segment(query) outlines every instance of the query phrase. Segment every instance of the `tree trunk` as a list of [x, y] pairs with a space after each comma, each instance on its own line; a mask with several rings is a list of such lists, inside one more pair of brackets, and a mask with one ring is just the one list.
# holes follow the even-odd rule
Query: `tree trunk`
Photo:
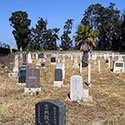
[[82, 67], [84, 67], [88, 66], [88, 51], [83, 51], [82, 62]]

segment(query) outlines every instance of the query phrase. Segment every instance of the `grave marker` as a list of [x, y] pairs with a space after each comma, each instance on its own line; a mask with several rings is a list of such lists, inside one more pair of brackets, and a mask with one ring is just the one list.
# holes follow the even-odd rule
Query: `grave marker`
[[40, 69], [37, 67], [33, 68], [35, 67], [29, 67], [31, 68], [27, 68], [26, 73], [26, 88], [24, 89], [24, 93], [36, 93], [39, 92], [37, 93], [41, 92], [40, 83]]
[[81, 100], [83, 96], [83, 78], [82, 77], [78, 75], [73, 75], [75, 76], [71, 76], [70, 81], [70, 98], [72, 101]]
[[113, 71], [115, 73], [120, 73], [125, 71], [125, 69], [124, 62], [119, 60], [118, 60], [114, 62]]
[[66, 125], [66, 108], [65, 104], [57, 100], [47, 99], [49, 100], [45, 100], [38, 102], [35, 106], [35, 117], [36, 125]]
[[63, 86], [62, 75], [62, 69], [55, 69], [55, 75], [54, 86], [58, 86], [59, 87]]

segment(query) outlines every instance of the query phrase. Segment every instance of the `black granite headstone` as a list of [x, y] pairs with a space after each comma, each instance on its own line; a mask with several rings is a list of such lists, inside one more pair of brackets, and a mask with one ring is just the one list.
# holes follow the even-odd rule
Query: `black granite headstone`
[[108, 63], [108, 59], [106, 59], [105, 61], [106, 65]]
[[23, 65], [27, 65], [26, 54], [27, 53], [23, 53]]
[[35, 68], [33, 67], [29, 67], [31, 68], [27, 68], [26, 73], [26, 87], [29, 88], [40, 88], [40, 69], [36, 67]]
[[116, 63], [116, 67], [123, 67], [123, 63]]
[[36, 125], [66, 125], [66, 109], [65, 104], [57, 100], [53, 100], [49, 99], [48, 100], [44, 100], [39, 102], [35, 105], [35, 117]]
[[55, 64], [56, 60], [55, 62], [55, 57], [51, 57], [51, 62], [53, 63], [54, 62]]
[[26, 71], [28, 67], [26, 66], [22, 66], [20, 67], [19, 68], [19, 83], [26, 83]]
[[38, 56], [38, 58], [44, 58], [44, 53], [40, 53]]
[[45, 63], [41, 63], [41, 67], [45, 67]]
[[55, 81], [62, 81], [62, 69], [55, 69]]

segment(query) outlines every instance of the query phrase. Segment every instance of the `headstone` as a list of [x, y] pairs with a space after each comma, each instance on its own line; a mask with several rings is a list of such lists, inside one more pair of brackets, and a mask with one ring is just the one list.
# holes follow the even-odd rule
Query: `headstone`
[[62, 79], [65, 79], [65, 64], [61, 62], [62, 63], [57, 63], [56, 65], [56, 69], [62, 69]]
[[77, 56], [75, 56], [75, 59], [73, 67], [75, 68], [79, 68], [79, 66], [77, 60]]
[[39, 61], [37, 61], [36, 64], [36, 66], [40, 66], [41, 65]]
[[32, 57], [34, 60], [34, 53], [32, 53]]
[[56, 60], [55, 57], [51, 57], [51, 64], [53, 65], [54, 64], [55, 65], [56, 64]]
[[112, 53], [112, 58], [114, 61], [114, 53]]
[[65, 54], [63, 54], [63, 61], [61, 61], [65, 63], [66, 59], [65, 61]]
[[81, 100], [83, 96], [83, 78], [82, 77], [78, 75], [73, 75], [75, 76], [71, 76], [70, 81], [70, 98], [72, 101]]
[[18, 76], [17, 73], [8, 73], [8, 77], [17, 77]]
[[18, 83], [21, 84], [26, 84], [26, 71], [28, 67], [24, 65], [23, 64], [20, 68], [19, 66], [19, 79]]
[[53, 100], [49, 99], [48, 100], [44, 100], [39, 102], [35, 105], [35, 121], [36, 123], [34, 124], [39, 125], [66, 125], [66, 108], [65, 104], [57, 100]]
[[23, 56], [23, 65], [27, 65], [26, 54], [24, 51]]
[[41, 63], [41, 68], [45, 68], [45, 63], [43, 63], [45, 62]]
[[125, 69], [124, 62], [119, 60], [118, 60], [114, 62], [113, 71], [115, 73], [121, 73], [125, 71]]
[[108, 59], [108, 65], [110, 68], [110, 56]]
[[38, 54], [36, 52], [36, 59], [38, 59]]
[[38, 58], [44, 58], [44, 53], [40, 53], [38, 56]]
[[71, 53], [71, 60], [73, 60], [73, 55]]
[[122, 61], [123, 60], [122, 55], [119, 55], [118, 58], [118, 60]]
[[88, 60], [91, 60], [91, 54], [89, 52], [88, 56]]
[[62, 75], [62, 69], [55, 69], [55, 75], [54, 86], [58, 86], [59, 87], [63, 86]]
[[18, 55], [15, 55], [15, 65], [13, 69], [13, 72], [18, 72]]
[[106, 65], [107, 64], [109, 63], [107, 58], [105, 61]]
[[28, 63], [32, 63], [31, 54], [29, 51], [28, 56], [28, 61], [27, 59]]
[[24, 89], [24, 93], [37, 93], [41, 92], [40, 83], [40, 69], [37, 67], [33, 68], [35, 67], [29, 67], [31, 68], [27, 68], [26, 73], [26, 88]]

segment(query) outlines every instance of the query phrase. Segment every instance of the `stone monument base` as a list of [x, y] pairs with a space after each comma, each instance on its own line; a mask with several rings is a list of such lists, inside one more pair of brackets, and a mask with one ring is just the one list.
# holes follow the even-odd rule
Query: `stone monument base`
[[25, 85], [27, 84], [25, 83], [19, 83], [19, 82], [16, 84], [24, 86]]
[[52, 62], [49, 64], [53, 65], [56, 65], [56, 62]]
[[61, 88], [62, 85], [63, 87], [63, 81], [54, 81], [54, 86], [57, 86]]
[[17, 73], [8, 73], [8, 77], [18, 77]]
[[24, 94], [31, 94], [31, 95], [35, 94], [39, 94], [41, 92], [41, 88], [24, 88]]

